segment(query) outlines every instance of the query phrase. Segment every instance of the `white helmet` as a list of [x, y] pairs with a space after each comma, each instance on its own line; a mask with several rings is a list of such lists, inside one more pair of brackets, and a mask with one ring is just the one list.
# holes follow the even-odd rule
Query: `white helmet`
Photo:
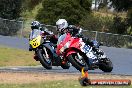
[[65, 31], [63, 30], [68, 27], [68, 24], [66, 20], [64, 19], [60, 19], [56, 22], [57, 30], [57, 31], [61, 32]]

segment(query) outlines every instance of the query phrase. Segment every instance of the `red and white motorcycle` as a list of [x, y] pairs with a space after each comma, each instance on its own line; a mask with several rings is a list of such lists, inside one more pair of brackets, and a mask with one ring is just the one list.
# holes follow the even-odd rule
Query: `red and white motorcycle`
[[[70, 33], [66, 33], [66, 34], [61, 35], [59, 39], [58, 40], [57, 47], [56, 51], [58, 55], [62, 57], [65, 60], [63, 60], [65, 64], [68, 60], [77, 70], [81, 71], [82, 68], [93, 70], [98, 68], [105, 72], [111, 72], [113, 68], [112, 62], [106, 57], [105, 58], [103, 57], [107, 55], [102, 55], [104, 56], [96, 54], [93, 50], [93, 47], [90, 46], [85, 44], [82, 39], [82, 38], [70, 36], [72, 35]], [[92, 60], [96, 60], [94, 59], [98, 59], [98, 63], [99, 62], [97, 66], [91, 66], [93, 65], [91, 61]], [[104, 60], [101, 58], [102, 56], [104, 59]]]

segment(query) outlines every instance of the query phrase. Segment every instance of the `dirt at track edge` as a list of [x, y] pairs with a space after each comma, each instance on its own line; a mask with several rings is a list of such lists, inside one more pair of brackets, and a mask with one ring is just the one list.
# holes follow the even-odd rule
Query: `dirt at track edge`
[[[22, 84], [26, 83], [24, 84], [31, 83], [35, 83], [49, 81], [64, 80], [78, 80], [79, 76], [81, 76], [81, 74], [77, 73], [78, 74], [73, 74], [59, 73], [61, 74], [57, 73], [26, 73], [22, 72], [24, 73], [9, 72], [0, 72], [0, 84], [6, 83], [9, 84]], [[127, 76], [115, 75], [111, 75], [105, 74], [107, 75], [103, 74], [89, 74], [89, 78], [92, 79], [130, 79], [132, 82], [132, 76]]]

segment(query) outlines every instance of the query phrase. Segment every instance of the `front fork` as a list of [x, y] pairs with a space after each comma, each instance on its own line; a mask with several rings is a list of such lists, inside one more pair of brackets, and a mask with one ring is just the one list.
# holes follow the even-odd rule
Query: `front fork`
[[46, 58], [49, 58], [49, 56], [45, 47], [43, 47], [45, 54]]
[[[34, 55], [33, 59], [34, 58], [36, 61], [39, 61], [39, 58], [37, 54], [37, 50], [36, 48]], [[49, 58], [49, 56], [45, 47], [43, 47], [43, 49], [45, 53], [46, 58]]]

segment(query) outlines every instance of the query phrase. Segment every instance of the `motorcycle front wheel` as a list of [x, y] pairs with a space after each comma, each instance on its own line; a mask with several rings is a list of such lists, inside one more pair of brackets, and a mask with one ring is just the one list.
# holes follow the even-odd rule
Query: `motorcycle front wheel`
[[62, 68], [65, 69], [69, 69], [70, 68], [70, 64], [71, 63], [67, 62], [66, 63], [61, 65]]
[[70, 54], [68, 57], [69, 62], [78, 70], [81, 72], [82, 68], [88, 69], [88, 66], [86, 62], [83, 57], [84, 56], [79, 55], [83, 58], [80, 59], [77, 54], [79, 53], [73, 53], [75, 54]]
[[52, 55], [50, 51], [50, 50], [45, 47], [41, 48], [43, 49], [38, 49], [37, 52], [40, 62], [44, 68], [48, 69], [52, 69], [52, 63], [51, 58], [52, 60]]

